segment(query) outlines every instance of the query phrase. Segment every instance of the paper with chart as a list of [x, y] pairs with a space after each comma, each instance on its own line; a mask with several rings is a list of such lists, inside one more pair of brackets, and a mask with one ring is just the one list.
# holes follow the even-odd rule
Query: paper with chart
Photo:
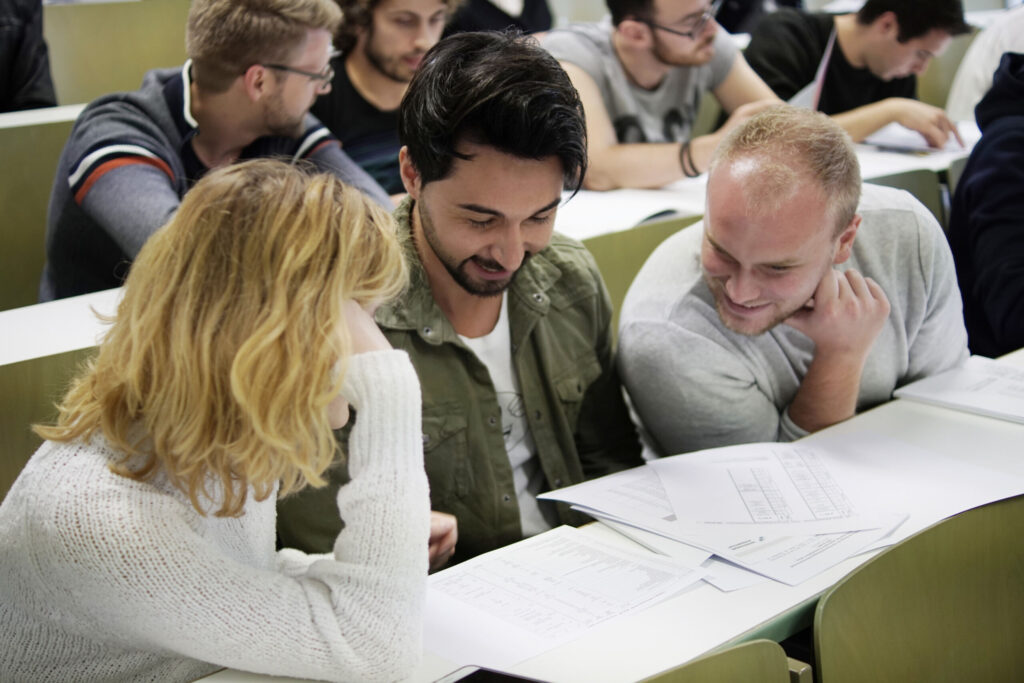
[[984, 357], [972, 356], [961, 366], [907, 385], [893, 392], [896, 397], [913, 400], [1011, 421], [1024, 423], [1024, 369]]
[[711, 527], [711, 533], [699, 536], [686, 534], [678, 522], [667, 492], [654, 468], [650, 464], [544, 494], [538, 497], [566, 502], [598, 517], [608, 517], [708, 551], [752, 571], [785, 583], [795, 584], [825, 570], [886, 536], [903, 518], [899, 515], [882, 517], [882, 528], [850, 533], [811, 535], [751, 535], [747, 529], [718, 525]]
[[762, 536], [802, 535], [846, 532], [878, 528], [886, 525], [885, 510], [862, 511], [832, 474], [827, 456], [812, 447], [793, 443], [761, 443], [704, 450], [660, 459], [649, 464], [659, 475], [676, 518], [677, 529], [687, 536], [726, 533]]
[[595, 625], [668, 598], [699, 581], [704, 575], [704, 571], [652, 553], [626, 551], [595, 540], [574, 528], [562, 527], [478, 557], [429, 577], [424, 634], [424, 648], [458, 665], [471, 664], [501, 668], [511, 666], [578, 637]]

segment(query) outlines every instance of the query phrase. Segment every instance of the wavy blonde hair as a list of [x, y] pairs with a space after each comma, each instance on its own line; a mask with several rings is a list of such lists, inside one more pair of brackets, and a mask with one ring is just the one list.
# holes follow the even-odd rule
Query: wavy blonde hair
[[334, 458], [336, 447], [326, 408], [340, 389], [350, 346], [341, 305], [350, 298], [362, 303], [395, 297], [406, 284], [408, 271], [391, 216], [360, 193], [329, 174], [315, 175], [279, 161], [256, 159], [210, 173], [187, 194], [174, 217], [146, 243], [132, 267], [118, 311], [98, 353], [72, 385], [59, 408], [57, 424], [34, 428], [41, 437], [57, 441], [89, 438], [98, 430], [126, 456], [111, 469], [127, 477], [144, 481], [161, 469], [188, 497], [201, 514], [200, 496], [212, 501], [222, 496], [217, 516], [239, 516], [251, 485], [257, 500], [265, 500], [279, 481], [283, 493], [325, 483], [321, 475]]

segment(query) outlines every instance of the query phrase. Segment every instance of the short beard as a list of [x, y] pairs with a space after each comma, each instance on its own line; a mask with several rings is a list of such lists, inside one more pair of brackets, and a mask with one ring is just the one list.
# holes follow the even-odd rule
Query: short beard
[[500, 295], [511, 286], [518, 274], [531, 256], [530, 252], [525, 252], [522, 264], [511, 276], [507, 281], [492, 281], [474, 282], [466, 272], [466, 265], [471, 261], [475, 261], [478, 265], [501, 268], [501, 264], [476, 257], [470, 257], [458, 263], [444, 250], [437, 236], [437, 231], [429, 214], [423, 207], [422, 202], [417, 202], [414, 207], [418, 214], [423, 235], [427, 245], [455, 282], [467, 292], [472, 295], [487, 298]]

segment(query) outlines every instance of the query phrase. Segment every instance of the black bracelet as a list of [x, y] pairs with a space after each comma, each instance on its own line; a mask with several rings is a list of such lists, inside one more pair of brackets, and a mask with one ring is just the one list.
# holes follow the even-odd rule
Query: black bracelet
[[685, 176], [689, 178], [694, 178], [699, 176], [700, 174], [692, 158], [689, 139], [681, 145], [679, 155], [681, 168]]

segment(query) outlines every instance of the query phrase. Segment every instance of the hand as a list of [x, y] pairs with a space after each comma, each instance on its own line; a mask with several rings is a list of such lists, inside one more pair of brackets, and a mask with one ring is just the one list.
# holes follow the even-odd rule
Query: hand
[[723, 136], [732, 129], [740, 125], [755, 115], [772, 107], [779, 106], [783, 103], [776, 99], [765, 99], [748, 102], [736, 108], [716, 133], [720, 134]]
[[941, 149], [945, 146], [951, 134], [959, 143], [964, 148], [964, 143], [955, 124], [948, 118], [942, 109], [922, 102], [905, 98], [892, 98], [890, 101], [896, 110], [895, 121], [905, 127], [916, 131], [922, 135], [930, 147]]
[[392, 347], [373, 319], [373, 312], [377, 306], [362, 306], [354, 300], [347, 300], [343, 305], [343, 319], [348, 328], [351, 344], [351, 353], [355, 354], [378, 350], [390, 350]]
[[454, 552], [458, 536], [457, 527], [457, 519], [452, 515], [446, 513], [431, 511], [430, 532], [428, 547], [429, 569], [432, 572], [439, 570], [449, 561]]
[[889, 314], [890, 307], [887, 297], [878, 284], [870, 278], [866, 278], [854, 270], [839, 271], [830, 268], [819, 283], [813, 298], [806, 306], [789, 317], [785, 322], [806, 335], [815, 343], [815, 357], [823, 355], [853, 359], [862, 364]]

